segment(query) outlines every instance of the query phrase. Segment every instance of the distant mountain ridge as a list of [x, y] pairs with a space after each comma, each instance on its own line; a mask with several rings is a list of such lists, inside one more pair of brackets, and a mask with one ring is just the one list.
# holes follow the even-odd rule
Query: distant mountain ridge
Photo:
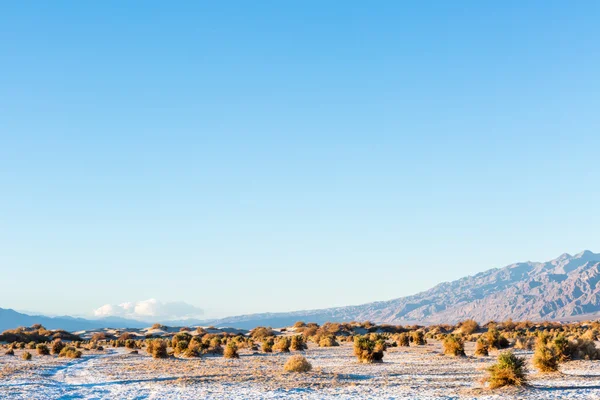
[[403, 324], [413, 324], [452, 323], [471, 318], [483, 323], [492, 320], [500, 321], [509, 318], [516, 320], [568, 320], [600, 317], [600, 255], [587, 250], [575, 255], [564, 254], [548, 262], [525, 262], [512, 264], [502, 268], [496, 268], [450, 282], [441, 283], [426, 291], [410, 296], [359, 305], [324, 309], [289, 312], [252, 314], [205, 321], [193, 320], [167, 321], [141, 321], [118, 318], [91, 320], [81, 318], [32, 316], [0, 308], [0, 331], [40, 323], [49, 329], [63, 329], [71, 331], [111, 327], [116, 328], [141, 328], [149, 326], [153, 322], [160, 322], [170, 326], [182, 326], [209, 325], [250, 329], [260, 325], [276, 327], [288, 326], [299, 320], [321, 323], [329, 321], [344, 322], [369, 320], [376, 323]]
[[286, 326], [298, 320], [312, 321], [320, 323], [328, 321], [361, 321], [368, 320], [379, 323], [401, 324], [412, 323], [453, 323], [470, 318], [482, 322], [512, 318], [516, 320], [546, 320], [569, 319], [600, 313], [600, 255], [587, 250], [573, 256], [566, 254], [547, 262], [527, 262], [512, 264], [503, 268], [492, 269], [454, 281], [442, 283], [426, 291], [414, 295], [391, 300], [369, 303], [363, 305], [284, 313], [266, 313], [240, 316], [211, 321], [214, 325], [247, 328], [259, 325]]

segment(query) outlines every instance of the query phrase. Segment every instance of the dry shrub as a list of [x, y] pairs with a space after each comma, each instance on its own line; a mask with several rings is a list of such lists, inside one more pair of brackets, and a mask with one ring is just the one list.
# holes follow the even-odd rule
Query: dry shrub
[[555, 349], [557, 357], [559, 362], [563, 362], [567, 361], [571, 359], [571, 355], [569, 345], [569, 341], [562, 335], [558, 335], [553, 341], [553, 346]]
[[173, 336], [172, 341], [172, 346], [173, 348], [177, 348], [178, 343], [182, 341], [186, 343], [186, 347], [187, 349], [187, 344], [191, 341], [192, 337], [192, 335], [187, 332], [180, 332]]
[[148, 340], [146, 350], [153, 358], [159, 359], [160, 358], [167, 358], [168, 356], [167, 348], [168, 348], [166, 341], [159, 339], [155, 339], [153, 340]]
[[272, 338], [266, 338], [268, 339], [264, 339], [261, 346], [263, 352], [267, 353], [271, 353], [273, 352], [273, 348], [274, 342]]
[[354, 353], [357, 358], [359, 362], [365, 363], [369, 363], [382, 362], [384, 354], [385, 348], [385, 343], [383, 340], [379, 340], [375, 341], [370, 339], [367, 335], [363, 336], [356, 336], [354, 340]]
[[467, 335], [471, 335], [479, 330], [479, 326], [477, 322], [473, 319], [469, 319], [459, 324], [460, 326], [460, 330], [463, 334]]
[[459, 337], [454, 335], [449, 335], [444, 339], [443, 344], [444, 350], [444, 354], [454, 356], [465, 356], [464, 348], [464, 344], [463, 339]]
[[231, 342], [226, 345], [224, 350], [223, 355], [226, 358], [232, 359], [235, 358], [239, 358], [239, 355], [237, 351], [238, 349], [235, 343]]
[[395, 336], [395, 341], [398, 346], [404, 347], [408, 347], [410, 344], [410, 339], [407, 333], [401, 333]]
[[515, 349], [519, 349], [532, 350], [534, 347], [534, 339], [530, 337], [518, 336], [515, 341], [514, 346]]
[[11, 348], [9, 348], [4, 354], [8, 356], [14, 356], [14, 350]]
[[488, 376], [484, 379], [484, 383], [487, 383], [491, 389], [512, 385], [521, 386], [526, 385], [527, 383], [526, 375], [527, 371], [524, 358], [515, 356], [511, 351], [505, 351], [499, 355], [497, 363], [487, 368]]
[[339, 343], [338, 343], [333, 335], [329, 335], [325, 336], [322, 336], [319, 341], [318, 344], [319, 347], [332, 347], [339, 346]]
[[274, 331], [270, 328], [262, 327], [256, 327], [250, 331], [249, 335], [252, 339], [257, 340], [261, 340], [267, 337], [275, 335]]
[[22, 354], [22, 359], [27, 361], [32, 359], [32, 354], [30, 352], [26, 351]]
[[307, 372], [311, 370], [312, 366], [308, 360], [304, 357], [300, 355], [294, 355], [289, 357], [284, 366], [284, 370], [288, 372]]
[[475, 353], [473, 353], [477, 356], [488, 356], [489, 354], [489, 349], [487, 344], [484, 340], [480, 338], [476, 343], [475, 349]]
[[542, 372], [554, 372], [558, 370], [558, 359], [556, 351], [554, 347], [549, 347], [543, 340], [538, 340], [536, 344], [535, 352], [532, 359], [533, 365]]
[[81, 351], [77, 350], [75, 347], [69, 346], [68, 347], [64, 347], [60, 352], [58, 356], [60, 357], [73, 358], [80, 358], [82, 354]]
[[174, 353], [177, 355], [179, 355], [183, 353], [187, 350], [189, 342], [185, 340], [178, 340], [174, 346]]
[[600, 360], [600, 352], [595, 346], [594, 342], [590, 340], [580, 338], [569, 342], [569, 348], [570, 358], [574, 360]]
[[417, 331], [413, 331], [411, 334], [411, 341], [412, 341], [414, 345], [426, 345], [426, 341], [424, 337], [424, 333], [422, 331], [418, 330]]
[[504, 349], [509, 347], [509, 343], [507, 339], [495, 328], [490, 328], [483, 336], [486, 341], [490, 347], [490, 348], [495, 349]]
[[272, 349], [282, 352], [289, 352], [290, 350], [291, 341], [286, 337], [280, 337], [275, 343]]
[[307, 349], [307, 346], [302, 335], [296, 335], [291, 338], [290, 349], [293, 351], [301, 351]]
[[36, 346], [37, 354], [40, 355], [48, 355], [50, 354], [50, 350], [47, 345], [43, 344], [39, 344]]
[[55, 355], [57, 355], [65, 348], [65, 344], [60, 340], [55, 340], [51, 345], [51, 353]]

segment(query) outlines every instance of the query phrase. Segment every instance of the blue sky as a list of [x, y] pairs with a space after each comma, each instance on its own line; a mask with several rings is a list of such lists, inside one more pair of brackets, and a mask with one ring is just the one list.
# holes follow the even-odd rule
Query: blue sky
[[518, 261], [551, 259], [564, 252], [599, 251], [600, 40], [600, 4], [594, 1], [420, 2], [195, 2], [77, 2], [27, 3], [14, 1], [0, 4], [0, 267], [2, 271], [0, 306], [56, 314], [89, 315], [101, 305], [155, 299], [164, 302], [184, 302], [206, 310], [206, 316], [338, 306], [388, 299], [416, 293], [438, 283]]

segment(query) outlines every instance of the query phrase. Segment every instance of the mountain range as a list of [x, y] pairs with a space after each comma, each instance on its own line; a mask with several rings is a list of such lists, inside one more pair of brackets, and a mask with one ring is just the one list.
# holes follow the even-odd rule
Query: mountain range
[[284, 313], [264, 313], [226, 318], [213, 322], [214, 325], [228, 325], [243, 328], [250, 328], [258, 325], [287, 326], [298, 320], [311, 321], [322, 323], [328, 321], [370, 321], [379, 323], [400, 324], [418, 323], [422, 324], [443, 323], [452, 323], [471, 318], [481, 323], [493, 320], [504, 320], [508, 318], [515, 320], [564, 320], [594, 318], [600, 311], [600, 255], [587, 250], [575, 255], [566, 254], [547, 262], [523, 262], [489, 270], [451, 282], [442, 283], [428, 290], [411, 296], [360, 305], [315, 310]]
[[[288, 326], [299, 320], [321, 323], [329, 321], [343, 322], [367, 320], [378, 323], [401, 324], [413, 324], [452, 323], [471, 318], [481, 323], [491, 320], [504, 320], [508, 318], [515, 320], [556, 320], [595, 319], [600, 313], [600, 255], [587, 250], [575, 255], [566, 254], [547, 262], [523, 262], [489, 270], [451, 282], [442, 283], [426, 291], [414, 295], [391, 300], [368, 303], [362, 305], [290, 312], [253, 314], [206, 321], [161, 321], [168, 326], [188, 325], [203, 325], [228, 326], [247, 329], [262, 325], [276, 327]], [[86, 330], [107, 327], [120, 327], [139, 328], [151, 325], [149, 322], [116, 318], [89, 320], [81, 318], [32, 316], [0, 308], [0, 330], [40, 323], [49, 329]]]

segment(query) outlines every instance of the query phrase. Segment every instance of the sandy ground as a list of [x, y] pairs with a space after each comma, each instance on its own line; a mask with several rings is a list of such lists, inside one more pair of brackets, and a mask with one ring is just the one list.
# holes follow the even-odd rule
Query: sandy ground
[[[206, 356], [199, 359], [179, 359], [153, 360], [141, 350], [139, 355], [130, 354], [124, 349], [108, 349], [103, 352], [86, 351], [81, 359], [73, 360], [59, 359], [53, 356], [35, 356], [31, 362], [20, 359], [21, 349], [14, 356], [0, 356], [0, 399], [200, 399], [274, 399], [283, 398], [306, 399], [349, 398], [420, 399], [520, 399], [524, 398], [541, 399], [565, 398], [572, 399], [600, 399], [600, 361], [577, 361], [561, 364], [561, 373], [538, 375], [530, 365], [530, 386], [526, 388], [501, 390], [492, 392], [482, 387], [479, 381], [485, 374], [485, 367], [494, 362], [496, 354], [481, 358], [470, 357], [458, 358], [443, 356], [440, 343], [432, 342], [426, 346], [406, 348], [392, 348], [387, 351], [382, 364], [358, 364], [352, 353], [352, 345], [348, 344], [335, 348], [311, 348], [303, 353], [313, 365], [313, 371], [305, 374], [284, 373], [282, 367], [289, 354], [259, 354], [241, 353], [240, 359], [235, 360]], [[467, 343], [467, 354], [472, 354], [473, 343]], [[529, 358], [532, 352], [516, 351]]]

